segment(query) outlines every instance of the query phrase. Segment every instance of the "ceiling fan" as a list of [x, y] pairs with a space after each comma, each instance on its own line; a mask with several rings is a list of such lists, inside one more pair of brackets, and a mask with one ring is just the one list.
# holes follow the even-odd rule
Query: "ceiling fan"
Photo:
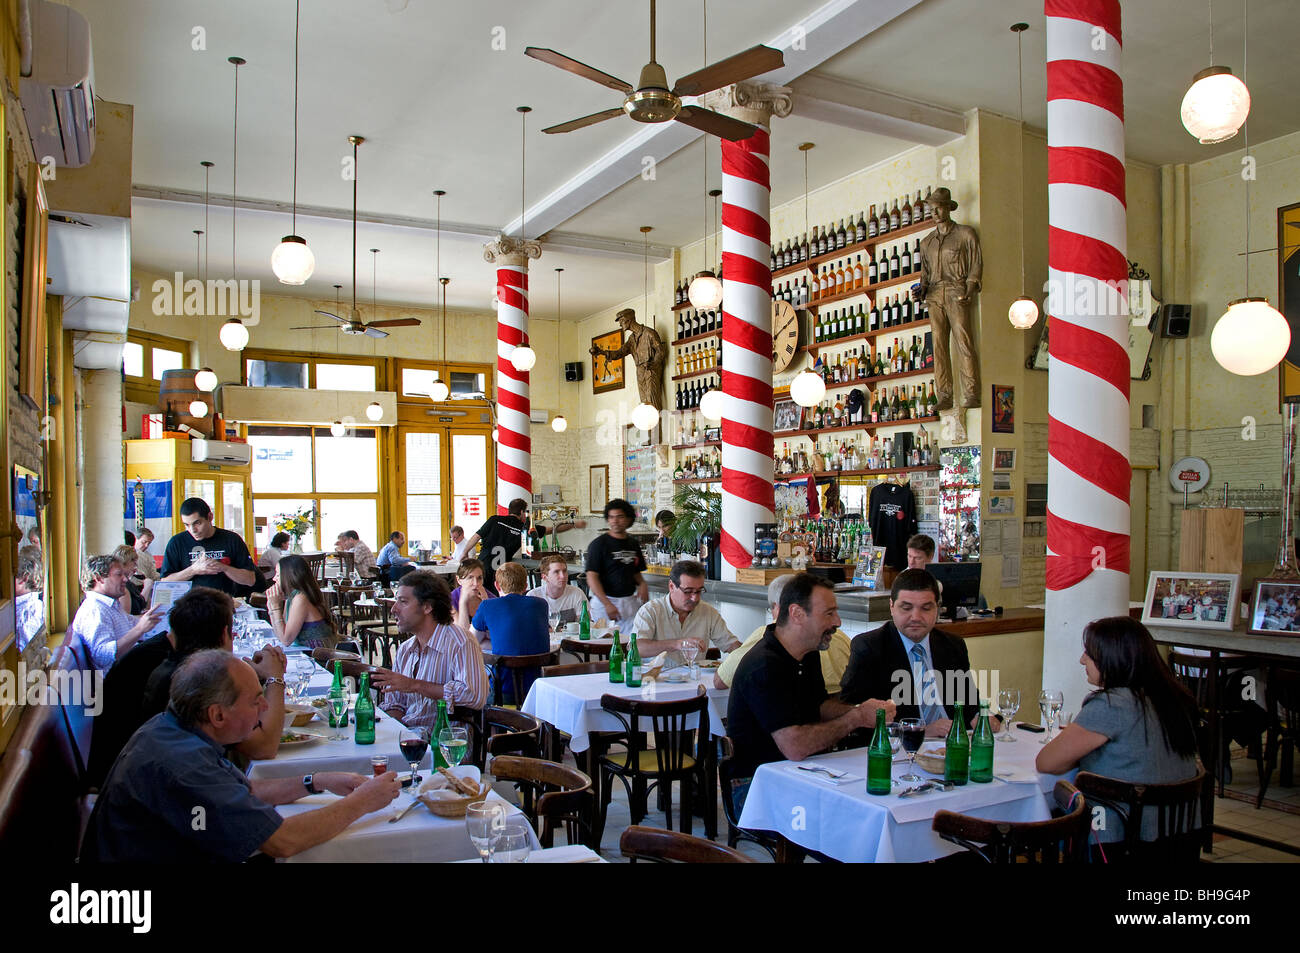
[[[352, 223], [353, 227], [352, 248], [352, 304], [348, 320], [337, 314], [319, 309], [314, 312], [334, 319], [339, 325], [294, 327], [290, 330], [309, 330], [336, 328], [346, 334], [368, 336], [374, 338], [386, 338], [389, 333], [380, 329], [384, 327], [420, 326], [421, 321], [415, 318], [407, 318], [365, 322], [356, 306], [357, 213], [357, 183], [358, 179], [356, 162], [358, 147], [364, 141], [364, 137], [354, 135], [349, 137], [354, 149], [353, 164], [353, 210]], [[338, 306], [338, 291], [342, 285], [335, 285], [336, 293], [336, 309], [341, 310]]]
[[544, 134], [566, 133], [625, 114], [641, 123], [660, 123], [675, 120], [707, 133], [734, 141], [749, 138], [758, 127], [698, 106], [682, 106], [681, 96], [696, 96], [767, 72], [783, 65], [783, 54], [777, 50], [760, 44], [682, 77], [670, 90], [663, 67], [655, 61], [655, 0], [650, 0], [650, 62], [642, 68], [637, 88], [618, 78], [550, 49], [527, 46], [525, 54], [625, 94], [623, 105], [543, 129]]

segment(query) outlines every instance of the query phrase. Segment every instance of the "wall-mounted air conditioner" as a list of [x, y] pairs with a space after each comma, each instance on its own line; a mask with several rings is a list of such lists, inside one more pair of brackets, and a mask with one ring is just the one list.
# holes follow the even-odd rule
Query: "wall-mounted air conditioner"
[[199, 463], [246, 465], [251, 462], [251, 448], [249, 444], [196, 438], [190, 441], [192, 462]]
[[43, 0], [32, 0], [31, 7], [33, 61], [31, 75], [20, 79], [21, 100], [37, 161], [52, 157], [58, 167], [81, 167], [91, 162], [96, 140], [93, 65], [89, 24], [82, 15], [68, 6]]

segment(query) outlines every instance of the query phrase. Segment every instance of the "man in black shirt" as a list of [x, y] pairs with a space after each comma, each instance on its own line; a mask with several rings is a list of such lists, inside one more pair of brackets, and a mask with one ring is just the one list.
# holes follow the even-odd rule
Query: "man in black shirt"
[[173, 536], [166, 546], [161, 574], [165, 581], [191, 581], [194, 586], [215, 588], [234, 596], [247, 595], [258, 584], [258, 574], [244, 541], [234, 532], [216, 527], [213, 522], [211, 509], [202, 498], [188, 498], [181, 505], [180, 512], [186, 531]]
[[872, 698], [855, 707], [827, 696], [817, 652], [826, 650], [840, 622], [833, 586], [825, 579], [808, 573], [795, 574], [782, 591], [776, 623], [769, 625], [761, 641], [741, 660], [732, 685], [728, 708], [728, 731], [734, 746], [733, 776], [740, 780], [753, 775], [760, 764], [783, 760], [799, 761], [827, 749], [858, 728], [874, 727], [877, 708], [885, 708], [887, 721], [893, 719], [895, 703]]
[[481, 543], [480, 560], [483, 564], [484, 586], [496, 595], [495, 571], [511, 560], [521, 548], [527, 524], [528, 502], [520, 497], [511, 501], [506, 515], [495, 515], [489, 518], [469, 540], [465, 548], [465, 554], [472, 553], [474, 545]]
[[635, 520], [635, 510], [627, 500], [615, 499], [606, 503], [604, 514], [609, 531], [593, 540], [587, 551], [585, 567], [593, 619], [606, 619], [623, 622], [624, 626], [630, 626], [641, 606], [648, 602], [648, 587], [641, 575], [647, 564], [639, 544], [627, 534], [627, 530]]
[[146, 685], [151, 675], [173, 650], [171, 632], [165, 632], [141, 641], [116, 660], [105, 676], [102, 691], [103, 710], [94, 720], [91, 749], [87, 767], [88, 785], [97, 788], [101, 786], [116, 757], [131, 736], [146, 719], [141, 707]]

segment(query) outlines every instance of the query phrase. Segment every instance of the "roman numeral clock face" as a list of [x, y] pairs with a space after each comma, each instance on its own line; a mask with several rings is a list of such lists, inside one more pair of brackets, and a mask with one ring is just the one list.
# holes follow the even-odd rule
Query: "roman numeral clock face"
[[791, 304], [785, 301], [774, 301], [772, 307], [773, 349], [773, 373], [780, 373], [789, 366], [798, 352], [800, 327], [798, 313]]

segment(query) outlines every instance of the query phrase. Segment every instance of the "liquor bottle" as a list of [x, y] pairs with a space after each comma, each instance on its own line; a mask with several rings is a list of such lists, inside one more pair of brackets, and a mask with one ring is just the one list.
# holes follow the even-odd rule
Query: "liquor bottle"
[[845, 290], [845, 271], [842, 263], [835, 271], [835, 281], [834, 288], [837, 295], [842, 294]]
[[809, 241], [808, 234], [805, 230], [803, 234], [799, 250], [799, 262], [801, 263], [807, 261], [809, 254]]
[[614, 683], [622, 683], [625, 677], [624, 668], [624, 652], [620, 640], [619, 626], [615, 623], [612, 629], [612, 646], [609, 658], [609, 682]]
[[890, 279], [896, 279], [901, 277], [901, 260], [899, 255], [897, 246], [896, 245], [890, 258]]
[[866, 241], [868, 237], [868, 228], [867, 223], [862, 211], [860, 209], [857, 224], [857, 234], [859, 242]]
[[818, 255], [824, 255], [828, 252], [829, 248], [827, 229], [825, 226], [822, 226], [818, 238]]
[[851, 213], [848, 217], [848, 222], [846, 230], [846, 245], [849, 246], [856, 244], [860, 239], [858, 235], [856, 222]]
[[890, 231], [890, 219], [888, 205], [888, 201], [881, 203], [881, 211], [879, 219], [878, 235], [884, 235]]
[[625, 684], [629, 687], [640, 687], [642, 683], [642, 661], [638, 647], [636, 634], [634, 630], [630, 635], [630, 644], [627, 652], [626, 663]]
[[877, 260], [868, 253], [867, 280], [868, 285], [873, 285], [877, 283], [879, 279]]
[[375, 712], [374, 705], [370, 692], [369, 672], [363, 672], [360, 676], [357, 700], [355, 704], [355, 730], [354, 740], [357, 745], [375, 744]]
[[919, 188], [916, 193], [916, 198], [912, 207], [912, 222], [915, 224], [920, 223], [925, 217], [925, 206], [921, 198], [921, 193]]
[[925, 219], [929, 220], [933, 219], [933, 211], [929, 202], [932, 191], [932, 186], [927, 186], [924, 202], [925, 208]]
[[921, 253], [919, 247], [919, 239], [914, 241], [912, 252], [913, 273], [919, 273], [922, 269], [922, 262]]
[[908, 275], [912, 273], [912, 262], [913, 260], [911, 250], [908, 245], [904, 241], [901, 259], [901, 266], [900, 275]]
[[862, 289], [864, 277], [861, 259], [861, 254], [857, 254], [852, 271], [852, 290]]
[[[335, 661], [332, 683], [327, 695], [328, 700], [344, 697], [343, 685], [341, 680], [342, 674], [341, 665]], [[336, 720], [333, 705], [327, 706], [329, 727], [345, 727], [347, 722], [346, 711], [344, 712], [341, 723]]]
[[904, 194], [903, 202], [900, 211], [900, 227], [908, 227], [912, 222], [911, 207]]
[[867, 222], [867, 236], [869, 239], [874, 238], [878, 235], [879, 227], [878, 219], [876, 213], [876, 208], [873, 203], [870, 207], [870, 216]]
[[890, 270], [890, 265], [886, 250], [882, 248], [878, 258], [878, 275], [879, 281], [884, 282], [889, 280]]
[[875, 331], [880, 328], [880, 312], [874, 300], [872, 300], [869, 318], [869, 323], [868, 330]]
[[842, 217], [836, 232], [836, 250], [844, 248], [847, 242], [847, 231]]
[[944, 781], [957, 785], [966, 785], [969, 776], [970, 768], [971, 747], [966, 732], [963, 705], [959, 702], [956, 706], [956, 713], [946, 739]]
[[893, 207], [890, 211], [890, 230], [892, 231], [901, 228], [901, 215], [897, 199], [895, 199]]
[[432, 752], [432, 766], [435, 771], [441, 768], [446, 768], [450, 767], [443, 755], [438, 744], [438, 739], [443, 731], [449, 727], [449, 722], [447, 712], [447, 701], [443, 699], [438, 699], [435, 723], [430, 736]]

